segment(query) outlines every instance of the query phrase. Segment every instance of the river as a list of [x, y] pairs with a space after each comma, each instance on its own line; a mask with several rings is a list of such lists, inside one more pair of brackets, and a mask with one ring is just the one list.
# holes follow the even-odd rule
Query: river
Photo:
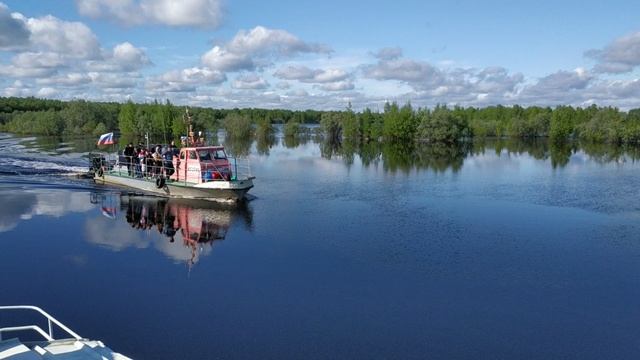
[[640, 323], [640, 167], [636, 150], [599, 146], [550, 146], [543, 142], [496, 141], [458, 146], [331, 146], [308, 139], [226, 144], [233, 153], [249, 156], [256, 180], [250, 201], [238, 207], [131, 195], [117, 188], [100, 186], [72, 176], [88, 165], [86, 154], [94, 140], [63, 142], [38, 138], [18, 138], [0, 134], [0, 281], [0, 304], [37, 304], [83, 336], [101, 340], [114, 349], [135, 359], [248, 359], [258, 358], [355, 359], [479, 359], [483, 358], [570, 359], [636, 359], [640, 357], [638, 330]]

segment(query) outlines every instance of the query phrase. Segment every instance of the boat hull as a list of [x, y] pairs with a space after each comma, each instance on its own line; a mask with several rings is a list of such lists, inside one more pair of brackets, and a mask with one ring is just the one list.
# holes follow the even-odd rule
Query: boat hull
[[213, 181], [200, 184], [192, 184], [181, 182], [166, 181], [163, 186], [158, 187], [155, 179], [143, 179], [107, 173], [103, 173], [100, 177], [97, 173], [94, 177], [95, 182], [99, 184], [111, 184], [123, 186], [139, 190], [143, 192], [160, 196], [181, 198], [223, 201], [238, 201], [244, 198], [247, 192], [253, 187], [253, 183], [252, 179], [225, 181]]

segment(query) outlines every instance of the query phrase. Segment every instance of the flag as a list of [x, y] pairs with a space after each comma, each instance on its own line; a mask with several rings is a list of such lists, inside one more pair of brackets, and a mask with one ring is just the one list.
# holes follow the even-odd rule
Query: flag
[[109, 133], [101, 135], [98, 141], [97, 145], [108, 145], [113, 144], [115, 143], [114, 134], [112, 133]]
[[101, 211], [104, 216], [111, 219], [115, 219], [116, 217], [116, 209], [112, 207], [101, 207]]

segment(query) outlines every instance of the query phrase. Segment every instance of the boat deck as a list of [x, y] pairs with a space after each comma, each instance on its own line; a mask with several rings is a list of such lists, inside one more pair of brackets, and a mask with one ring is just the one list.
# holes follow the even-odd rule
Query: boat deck
[[[101, 342], [84, 338], [74, 332], [59, 321], [38, 307], [26, 305], [17, 305], [15, 306], [0, 306], [0, 312], [29, 312], [41, 315], [41, 320], [46, 320], [48, 331], [43, 330], [38, 324], [20, 324], [16, 326], [5, 326], [0, 328], [0, 360], [23, 360], [56, 359], [64, 360], [79, 359], [118, 360], [132, 360], [127, 357], [113, 351]], [[17, 337], [12, 337], [8, 339], [2, 339], [8, 334], [23, 333], [31, 332], [37, 335], [40, 340], [34, 341], [24, 341]], [[59, 329], [67, 334], [65, 338], [54, 338], [54, 324]]]
[[29, 343], [23, 343], [17, 338], [0, 341], [0, 359], [21, 360], [58, 359], [62, 360], [81, 359], [116, 360], [125, 360], [130, 358], [114, 352], [100, 341], [80, 340], [71, 339], [69, 340], [61, 340], [50, 342], [42, 342], [37, 344]]

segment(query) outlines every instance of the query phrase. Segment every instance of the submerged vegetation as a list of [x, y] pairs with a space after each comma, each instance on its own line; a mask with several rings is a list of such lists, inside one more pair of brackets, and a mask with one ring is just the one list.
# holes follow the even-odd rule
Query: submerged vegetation
[[[263, 140], [273, 135], [273, 124], [284, 124], [283, 133], [288, 138], [296, 137], [307, 124], [318, 124], [324, 138], [334, 142], [340, 141], [399, 143], [423, 142], [434, 143], [458, 143], [469, 139], [502, 138], [547, 138], [554, 142], [577, 140], [596, 143], [640, 144], [640, 108], [625, 112], [613, 107], [600, 107], [593, 105], [585, 108], [566, 106], [551, 107], [491, 106], [483, 108], [437, 106], [433, 108], [415, 108], [410, 104], [386, 103], [381, 113], [367, 109], [357, 113], [349, 105], [344, 111], [296, 111], [276, 109], [218, 109], [189, 107], [195, 129], [211, 131], [223, 128], [232, 138], [246, 138], [254, 135]], [[183, 119], [184, 109], [167, 101], [142, 104], [93, 102], [80, 100], [66, 101], [13, 97], [0, 99], [0, 130], [22, 134], [57, 135], [96, 135], [116, 130], [123, 136], [142, 136], [146, 134], [174, 138], [187, 132]]]

